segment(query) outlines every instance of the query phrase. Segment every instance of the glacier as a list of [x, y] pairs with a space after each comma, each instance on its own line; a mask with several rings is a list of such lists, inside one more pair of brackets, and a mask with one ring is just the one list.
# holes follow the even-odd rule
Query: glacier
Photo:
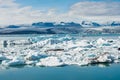
[[[94, 38], [85, 38], [77, 36], [63, 35], [42, 35], [38, 36], [28, 37], [27, 39], [21, 40], [0, 40], [0, 59], [1, 63], [0, 66], [8, 66], [6, 67], [15, 66], [23, 65], [42, 66], [50, 66], [48, 67], [55, 66], [59, 66], [72, 65], [87, 66], [85, 65], [104, 63], [119, 63], [120, 61], [120, 49], [119, 51], [120, 45], [120, 37], [114, 38], [106, 38], [102, 37]], [[6, 43], [8, 44], [5, 44]]]

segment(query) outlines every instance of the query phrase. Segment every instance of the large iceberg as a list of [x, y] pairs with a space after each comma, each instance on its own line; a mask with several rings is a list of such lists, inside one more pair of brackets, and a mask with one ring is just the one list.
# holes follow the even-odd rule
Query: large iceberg
[[41, 66], [59, 66], [63, 65], [63, 62], [59, 59], [56, 57], [50, 56], [52, 57], [48, 57], [46, 58], [40, 59], [40, 63], [39, 61], [36, 65]]

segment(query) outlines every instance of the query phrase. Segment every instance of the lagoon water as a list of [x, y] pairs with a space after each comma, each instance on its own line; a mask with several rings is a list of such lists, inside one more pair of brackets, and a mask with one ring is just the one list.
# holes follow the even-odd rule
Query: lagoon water
[[106, 67], [90, 66], [86, 66], [82, 67], [78, 66], [73, 66], [57, 67], [28, 67], [16, 68], [12, 68], [5, 70], [0, 70], [0, 80], [120, 80], [120, 64], [113, 64], [110, 66]]
[[[120, 65], [119, 63], [117, 64], [110, 64], [110, 67], [109, 65], [105, 65], [101, 64], [92, 66], [72, 66], [56, 67], [35, 67], [31, 66], [33, 67], [28, 66], [20, 67], [10, 67], [6, 68], [3, 66], [1, 67], [6, 69], [1, 69], [0, 67], [0, 80], [120, 80]], [[18, 39], [27, 39], [27, 38], [32, 36], [30, 35], [2, 35], [0, 36], [0, 40], [10, 40], [15, 39], [13, 40]], [[108, 34], [110, 35], [107, 34], [103, 35], [88, 35], [86, 36], [85, 34], [84, 38], [89, 38], [93, 39], [93, 37], [96, 38], [100, 37], [109, 38], [115, 38], [120, 36], [120, 34], [114, 35]], [[74, 36], [78, 37], [78, 35], [71, 35]], [[36, 35], [31, 35], [33, 36], [38, 36]], [[81, 39], [81, 35], [79, 35], [80, 37]], [[46, 36], [48, 36], [47, 34]], [[61, 34], [60, 36], [62, 36]]]

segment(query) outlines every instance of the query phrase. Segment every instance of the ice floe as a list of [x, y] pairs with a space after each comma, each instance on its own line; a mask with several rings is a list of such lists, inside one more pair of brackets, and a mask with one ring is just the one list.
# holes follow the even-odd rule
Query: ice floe
[[39, 60], [41, 61], [36, 64], [38, 66], [59, 66], [63, 65], [63, 62], [59, 59], [56, 57], [50, 56], [52, 57], [49, 57], [45, 58]]
[[[103, 38], [91, 39], [87, 38], [87, 39], [75, 37], [68, 36], [57, 36], [51, 35], [49, 36], [41, 36], [31, 37], [26, 40], [8, 40], [8, 42], [7, 42], [9, 46], [5, 47], [0, 47], [0, 59], [1, 63], [0, 65], [9, 66], [27, 65], [46, 66], [54, 66], [73, 65], [85, 65], [103, 63], [111, 63], [116, 62], [114, 63], [119, 63], [120, 55], [120, 40], [119, 38], [113, 39], [114, 38], [108, 39]], [[0, 42], [0, 46], [2, 46], [4, 42], [4, 40], [1, 40]]]
[[22, 59], [16, 57], [11, 60], [8, 60], [2, 61], [2, 65], [7, 66], [16, 66], [25, 65], [25, 61]]

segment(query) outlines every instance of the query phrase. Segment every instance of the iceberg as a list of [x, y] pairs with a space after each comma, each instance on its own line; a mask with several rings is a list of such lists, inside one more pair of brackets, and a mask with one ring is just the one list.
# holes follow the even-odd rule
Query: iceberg
[[31, 51], [25, 56], [25, 60], [30, 60], [28, 61], [34, 60], [32, 61], [37, 60], [41, 58], [45, 58], [47, 56], [45, 55], [40, 54], [40, 52], [35, 51]]
[[8, 60], [2, 61], [2, 65], [7, 66], [18, 66], [25, 65], [25, 61], [22, 59], [15, 57], [14, 59], [10, 60]]
[[102, 63], [106, 62], [104, 63], [109, 62], [109, 63], [113, 62], [114, 58], [113, 60], [113, 57], [107, 54], [106, 54], [99, 56], [98, 60], [97, 58], [98, 62]]
[[50, 56], [52, 57], [43, 58], [45, 59], [40, 59], [40, 62], [35, 65], [39, 66], [62, 66], [63, 64], [63, 62], [59, 59], [56, 57]]

